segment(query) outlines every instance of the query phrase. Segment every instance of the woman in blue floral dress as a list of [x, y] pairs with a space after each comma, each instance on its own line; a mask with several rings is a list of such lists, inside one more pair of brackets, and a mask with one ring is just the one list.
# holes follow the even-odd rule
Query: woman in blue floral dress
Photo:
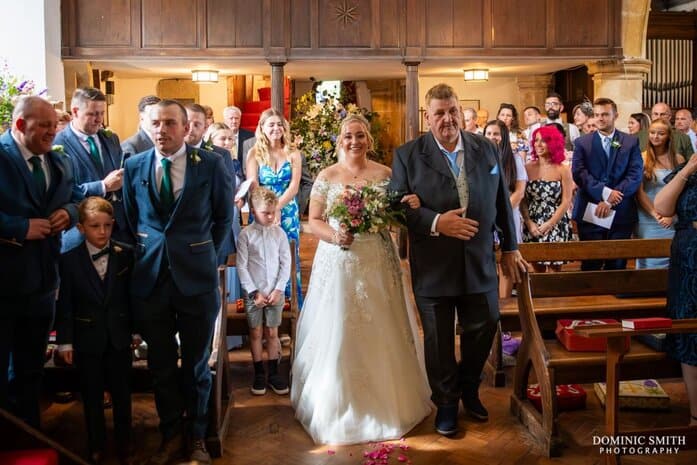
[[[272, 108], [266, 110], [262, 113], [255, 133], [256, 143], [249, 153], [246, 166], [247, 179], [252, 181], [252, 185], [261, 185], [273, 191], [279, 198], [277, 220], [289, 239], [295, 241], [297, 296], [298, 309], [302, 307], [301, 275], [300, 271], [299, 248], [300, 219], [298, 206], [296, 199], [301, 178], [302, 162], [301, 154], [291, 145], [290, 128], [288, 123], [281, 112]], [[286, 296], [290, 298], [290, 282], [286, 290]]]
[[[654, 206], [657, 213], [665, 217], [670, 217], [676, 214], [678, 219], [674, 226], [676, 231], [672, 242], [668, 289], [668, 308], [669, 316], [675, 319], [697, 318], [697, 156], [692, 156], [687, 163], [679, 166], [665, 178], [666, 186], [656, 194]], [[697, 425], [697, 333], [689, 334], [668, 334], [666, 341], [668, 354], [680, 362], [690, 405], [691, 425]]]

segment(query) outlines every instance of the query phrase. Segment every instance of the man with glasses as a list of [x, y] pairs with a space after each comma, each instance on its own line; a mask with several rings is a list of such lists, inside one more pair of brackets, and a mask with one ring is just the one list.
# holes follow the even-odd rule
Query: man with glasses
[[573, 141], [579, 137], [580, 135], [578, 128], [574, 124], [569, 124], [561, 119], [561, 113], [563, 112], [564, 108], [560, 95], [553, 92], [546, 97], [544, 106], [547, 117], [541, 124], [546, 125], [557, 123], [563, 127], [565, 132], [565, 150], [573, 150]]

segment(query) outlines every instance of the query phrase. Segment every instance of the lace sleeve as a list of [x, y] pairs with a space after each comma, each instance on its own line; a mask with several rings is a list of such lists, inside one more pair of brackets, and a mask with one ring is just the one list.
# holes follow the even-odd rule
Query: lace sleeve
[[314, 183], [311, 190], [310, 199], [321, 203], [326, 204], [327, 200], [327, 196], [330, 185], [326, 180], [322, 179], [317, 179]]

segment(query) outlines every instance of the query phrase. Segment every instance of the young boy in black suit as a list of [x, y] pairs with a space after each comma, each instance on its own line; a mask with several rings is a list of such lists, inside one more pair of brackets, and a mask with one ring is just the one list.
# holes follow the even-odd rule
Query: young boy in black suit
[[58, 357], [67, 364], [75, 364], [78, 374], [85, 416], [90, 459], [93, 463], [99, 463], [103, 457], [105, 445], [105, 425], [103, 401], [103, 392], [108, 389], [112, 395], [116, 452], [122, 465], [130, 464], [131, 418], [130, 372], [132, 363], [131, 346], [131, 317], [128, 288], [134, 255], [129, 246], [112, 241], [113, 209], [109, 201], [99, 197], [89, 197], [80, 204], [78, 229], [85, 237], [84, 243], [61, 256], [59, 264], [61, 281], [56, 316]]

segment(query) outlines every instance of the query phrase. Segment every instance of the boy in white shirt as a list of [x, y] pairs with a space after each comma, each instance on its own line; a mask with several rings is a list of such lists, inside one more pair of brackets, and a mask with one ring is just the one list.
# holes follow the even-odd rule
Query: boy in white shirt
[[268, 363], [268, 385], [276, 394], [283, 395], [289, 392], [287, 379], [278, 372], [281, 353], [278, 331], [282, 318], [282, 312], [285, 301], [284, 290], [290, 278], [291, 258], [287, 236], [280, 226], [274, 223], [278, 200], [274, 192], [262, 187], [257, 187], [250, 193], [250, 205], [255, 221], [240, 232], [237, 245], [237, 267], [242, 289], [245, 296], [245, 306], [250, 333], [250, 344], [255, 374], [251, 394], [258, 395], [265, 395], [267, 381], [262, 359], [262, 337], [267, 340]]

